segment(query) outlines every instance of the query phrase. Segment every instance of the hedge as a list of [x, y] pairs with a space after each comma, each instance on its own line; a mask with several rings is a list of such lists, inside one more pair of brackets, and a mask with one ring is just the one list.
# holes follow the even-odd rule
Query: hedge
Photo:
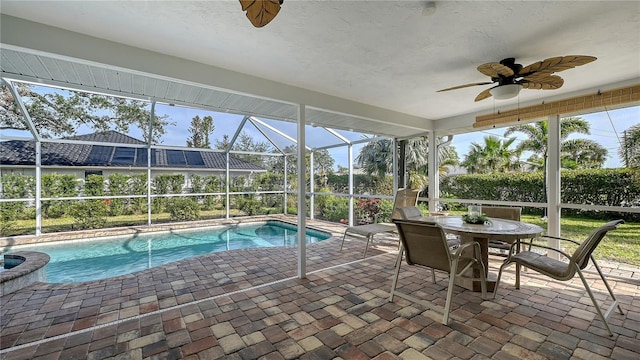
[[[561, 172], [561, 202], [569, 204], [581, 204], [610, 206], [635, 207], [640, 206], [640, 169], [618, 169], [565, 170]], [[445, 178], [441, 181], [440, 189], [444, 197], [452, 197], [464, 199], [472, 199], [525, 202], [545, 202], [543, 172], [529, 173], [470, 174], [453, 176]], [[582, 215], [594, 218], [610, 218], [612, 214], [607, 212], [579, 209], [563, 209], [563, 214], [570, 215]], [[636, 221], [640, 219], [640, 214], [624, 213], [615, 214], [629, 220]], [[541, 209], [526, 208], [525, 211], [531, 213], [542, 212]]]

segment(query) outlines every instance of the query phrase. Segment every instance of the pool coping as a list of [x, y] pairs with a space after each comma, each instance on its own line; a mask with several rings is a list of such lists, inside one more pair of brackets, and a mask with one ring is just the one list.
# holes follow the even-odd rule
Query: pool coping
[[[71, 240], [81, 240], [97, 238], [119, 237], [147, 233], [157, 233], [168, 232], [178, 230], [185, 230], [217, 226], [234, 225], [246, 223], [268, 221], [280, 221], [297, 226], [297, 217], [292, 215], [276, 214], [278, 215], [247, 216], [245, 217], [236, 217], [228, 219], [211, 219], [186, 222], [145, 225], [138, 225], [134, 226], [71, 231], [67, 232], [47, 233], [39, 236], [33, 235], [23, 235], [7, 237], [0, 237], [0, 254], [10, 251], [12, 247], [22, 245], [34, 245], [52, 242]], [[346, 228], [344, 225], [320, 220], [313, 220], [307, 219], [307, 228], [330, 234], [332, 236], [341, 236]], [[316, 223], [320, 226], [315, 226], [308, 222]]]

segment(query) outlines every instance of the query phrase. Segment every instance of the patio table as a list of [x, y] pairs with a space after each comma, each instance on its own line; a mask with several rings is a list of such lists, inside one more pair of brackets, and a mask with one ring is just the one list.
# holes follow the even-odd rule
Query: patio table
[[[485, 265], [485, 270], [487, 277], [487, 290], [492, 291], [495, 286], [496, 274], [489, 272], [488, 265], [488, 245], [489, 239], [503, 241], [511, 244], [522, 239], [526, 239], [539, 236], [543, 231], [541, 227], [536, 225], [523, 222], [503, 219], [491, 218], [484, 224], [469, 224], [464, 222], [461, 216], [430, 216], [426, 217], [421, 217], [416, 219], [438, 224], [443, 228], [445, 232], [460, 235], [461, 243], [465, 243], [474, 241], [480, 243], [482, 260]], [[471, 279], [473, 277], [462, 277], [455, 283], [471, 291], [480, 291], [480, 281]], [[479, 276], [478, 269], [474, 270], [473, 278], [477, 279]]]

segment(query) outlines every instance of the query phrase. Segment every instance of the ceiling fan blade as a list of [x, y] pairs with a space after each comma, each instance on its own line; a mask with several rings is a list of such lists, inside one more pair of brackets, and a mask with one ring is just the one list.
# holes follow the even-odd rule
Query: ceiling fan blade
[[504, 65], [499, 63], [492, 62], [490, 63], [483, 64], [477, 67], [477, 70], [483, 74], [488, 76], [492, 78], [496, 78], [500, 76], [509, 77], [514, 75], [514, 71], [510, 68]]
[[494, 89], [492, 88], [488, 88], [490, 89], [487, 89], [478, 94], [474, 101], [477, 102], [483, 100], [492, 96], [490, 92], [491, 89]]
[[533, 89], [550, 90], [559, 89], [564, 84], [564, 80], [560, 76], [554, 75], [546, 74], [546, 76], [530, 76], [523, 79], [520, 82], [523, 87], [527, 89]]
[[531, 64], [521, 69], [518, 74], [520, 76], [526, 77], [537, 72], [553, 73], [569, 69], [589, 63], [596, 60], [597, 58], [592, 56], [572, 55], [571, 56], [555, 57], [546, 59], [542, 61]]
[[480, 82], [476, 83], [473, 83], [462, 85], [457, 86], [449, 88], [439, 90], [436, 92], [440, 92], [452, 90], [469, 87], [473, 86], [484, 85], [493, 84], [493, 82]]
[[280, 10], [281, 4], [280, 0], [239, 0], [243, 11], [246, 11], [246, 16], [255, 27], [262, 27], [266, 25], [274, 19]]

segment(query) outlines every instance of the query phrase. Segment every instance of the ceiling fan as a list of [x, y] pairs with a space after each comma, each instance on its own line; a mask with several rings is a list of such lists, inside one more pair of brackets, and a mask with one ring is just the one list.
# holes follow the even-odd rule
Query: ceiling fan
[[284, 0], [239, 0], [243, 11], [246, 11], [246, 16], [254, 26], [259, 28], [266, 25], [276, 17]]
[[552, 74], [565, 70], [589, 63], [598, 59], [592, 56], [574, 55], [568, 56], [553, 57], [529, 65], [524, 67], [520, 64], [515, 63], [515, 58], [505, 58], [498, 63], [494, 62], [483, 64], [477, 67], [477, 70], [483, 74], [490, 77], [491, 81], [466, 84], [440, 90], [438, 92], [446, 91], [481, 85], [498, 84], [479, 93], [475, 100], [476, 102], [493, 96], [498, 100], [511, 98], [517, 96], [521, 88], [530, 89], [552, 90], [560, 88], [564, 82], [563, 78]]

